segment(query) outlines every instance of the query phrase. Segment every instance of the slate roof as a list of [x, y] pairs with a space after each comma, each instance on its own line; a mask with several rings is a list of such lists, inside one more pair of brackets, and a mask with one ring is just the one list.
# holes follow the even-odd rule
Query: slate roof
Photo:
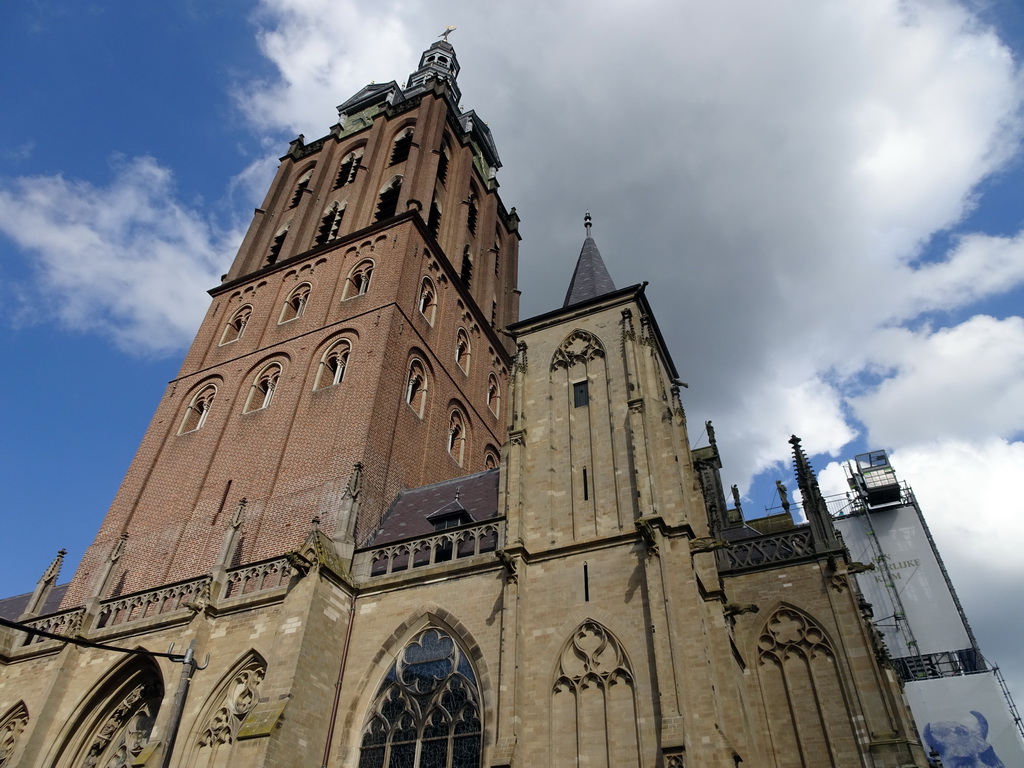
[[[24, 611], [32, 596], [32, 592], [0, 599], [0, 617], [12, 621], [17, 621]], [[41, 608], [40, 615], [44, 615], [57, 612], [69, 584], [55, 585]]]
[[364, 546], [373, 547], [430, 534], [435, 530], [431, 519], [451, 513], [465, 511], [473, 522], [481, 522], [498, 516], [498, 489], [499, 469], [491, 469], [476, 474], [465, 476], [418, 488], [401, 491], [385, 515], [378, 529]]
[[596, 243], [593, 238], [588, 236], [585, 240], [563, 304], [563, 308], [586, 301], [616, 290], [615, 285], [610, 276], [604, 263]]

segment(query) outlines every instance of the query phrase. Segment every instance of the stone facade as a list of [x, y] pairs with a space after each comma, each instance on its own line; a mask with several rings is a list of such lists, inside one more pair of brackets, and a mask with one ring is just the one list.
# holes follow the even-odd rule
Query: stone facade
[[[847, 557], [815, 499], [813, 474], [795, 445], [809, 524], [758, 532], [725, 504], [717, 446], [691, 451], [676, 373], [641, 285], [574, 296], [567, 307], [517, 323], [517, 222], [496, 194], [497, 155], [484, 124], [459, 110], [454, 51], [442, 41], [427, 50], [407, 86], [369, 86], [339, 108], [344, 118], [324, 140], [294, 142], [175, 380], [168, 388], [112, 508], [56, 611], [52, 607], [58, 559], [16, 617], [31, 627], [92, 642], [84, 647], [10, 628], [0, 634], [0, 766], [455, 766], [884, 767], [927, 766], [900, 689], [847, 578]], [[174, 705], [183, 666], [164, 652], [192, 647], [198, 665], [179, 716]], [[597, 246], [589, 239], [581, 258], [599, 264]], [[123, 654], [98, 645], [158, 653]]]

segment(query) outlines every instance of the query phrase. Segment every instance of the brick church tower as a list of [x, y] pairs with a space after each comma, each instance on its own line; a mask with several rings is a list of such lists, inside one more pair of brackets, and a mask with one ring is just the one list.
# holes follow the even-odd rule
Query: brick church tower
[[241, 505], [242, 519], [230, 559], [236, 563], [263, 559], [299, 547], [315, 514], [321, 529], [346, 551], [371, 532], [397, 491], [496, 466], [502, 438], [501, 411], [510, 362], [498, 329], [517, 319], [517, 216], [499, 200], [495, 175], [500, 163], [489, 129], [473, 112], [461, 112], [457, 54], [446, 40], [426, 49], [404, 88], [393, 82], [368, 85], [339, 107], [340, 120], [327, 136], [307, 144], [300, 135], [291, 145], [223, 283], [210, 291], [213, 301], [177, 378], [169, 385], [99, 534], [85, 555], [63, 604], [143, 590], [210, 571], [222, 546], [221, 532]]
[[[69, 585], [56, 586], [62, 553], [45, 572], [35, 593], [0, 600], [0, 768], [234, 768], [526, 768], [864, 768], [928, 767], [909, 713], [851, 574], [859, 569], [835, 535], [810, 464], [793, 438], [806, 524], [796, 524], [789, 512], [749, 523], [727, 505], [717, 444], [691, 449], [675, 366], [641, 284], [616, 289], [589, 229], [562, 307], [521, 322], [517, 316], [518, 219], [497, 195], [498, 157], [487, 126], [459, 106], [456, 54], [445, 38], [425, 51], [407, 84], [369, 85], [339, 107], [341, 119], [323, 139], [293, 141], [176, 378], [168, 388], [102, 527]], [[164, 652], [172, 643], [209, 662], [194, 674]]]

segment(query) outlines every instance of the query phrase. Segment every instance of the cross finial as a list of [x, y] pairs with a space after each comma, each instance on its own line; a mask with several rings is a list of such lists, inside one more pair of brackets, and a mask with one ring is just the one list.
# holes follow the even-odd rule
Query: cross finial
[[449, 25], [444, 28], [444, 30], [439, 36], [444, 42], [448, 43], [448, 36], [458, 27]]
[[589, 239], [592, 225], [592, 219], [591, 215], [588, 210], [585, 214], [584, 224], [586, 231], [586, 235]]

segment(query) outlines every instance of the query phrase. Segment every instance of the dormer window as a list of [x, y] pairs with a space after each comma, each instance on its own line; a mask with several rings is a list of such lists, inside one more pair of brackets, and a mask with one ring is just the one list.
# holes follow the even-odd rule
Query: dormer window
[[431, 522], [435, 531], [441, 531], [467, 524], [473, 522], [467, 511], [463, 510], [432, 518]]

